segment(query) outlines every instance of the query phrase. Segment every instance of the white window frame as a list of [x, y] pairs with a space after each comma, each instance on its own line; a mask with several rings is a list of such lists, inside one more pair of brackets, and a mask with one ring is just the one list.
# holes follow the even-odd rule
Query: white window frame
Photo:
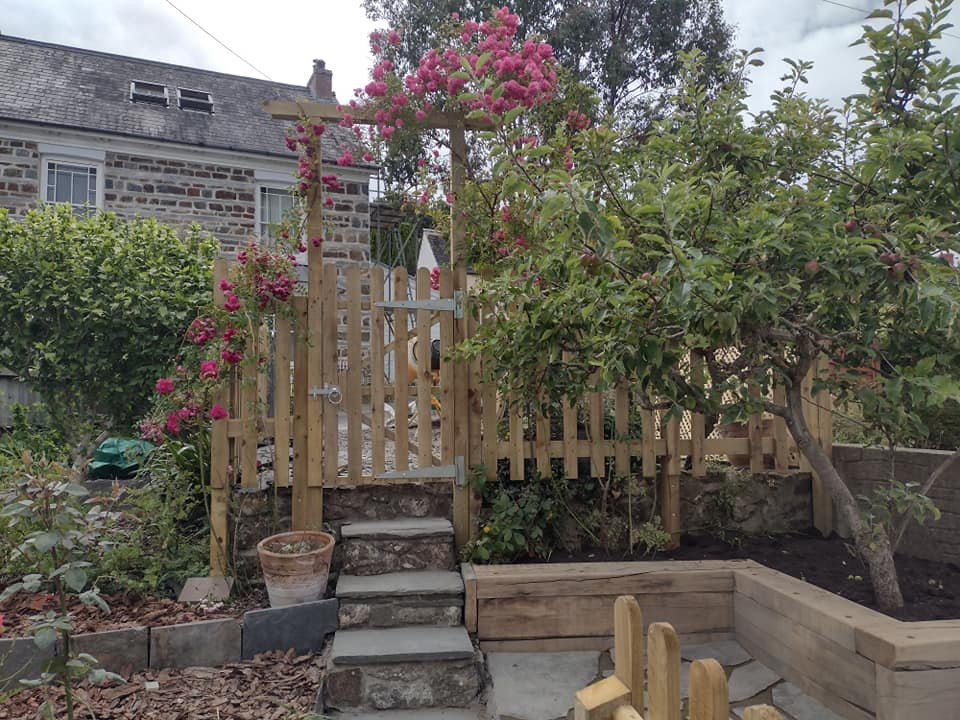
[[105, 151], [85, 148], [40, 143], [38, 148], [41, 166], [39, 194], [41, 202], [48, 204], [61, 204], [56, 202], [47, 201], [47, 191], [49, 179], [49, 163], [59, 163], [80, 166], [95, 169], [96, 175], [95, 202], [91, 208], [95, 211], [104, 209], [104, 169]]

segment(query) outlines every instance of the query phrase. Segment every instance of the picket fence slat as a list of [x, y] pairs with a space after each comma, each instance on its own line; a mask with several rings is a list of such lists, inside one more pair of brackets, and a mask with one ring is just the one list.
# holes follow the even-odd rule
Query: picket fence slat
[[375, 305], [383, 301], [384, 273], [382, 267], [374, 266], [371, 270], [370, 283], [371, 311], [370, 336], [371, 360], [371, 391], [370, 395], [372, 471], [374, 475], [382, 474], [385, 470], [385, 416], [386, 400], [385, 385], [384, 340], [385, 325], [384, 308]]
[[[417, 405], [416, 416], [418, 432], [417, 437], [418, 451], [417, 460], [419, 468], [431, 466], [432, 450], [432, 410], [433, 378], [431, 368], [431, 356], [432, 352], [430, 332], [430, 310], [421, 309], [416, 312]], [[419, 268], [416, 277], [418, 300], [426, 300], [431, 297], [430, 272], [425, 268]]]

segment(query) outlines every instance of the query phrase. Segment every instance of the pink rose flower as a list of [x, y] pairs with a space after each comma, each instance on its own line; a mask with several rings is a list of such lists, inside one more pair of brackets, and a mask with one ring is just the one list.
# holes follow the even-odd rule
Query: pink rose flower
[[174, 390], [174, 384], [172, 379], [168, 378], [160, 378], [156, 384], [156, 390], [159, 394], [164, 395], [171, 394]]
[[218, 404], [214, 404], [210, 409], [209, 414], [212, 420], [219, 420], [228, 418], [229, 414], [222, 406]]
[[200, 371], [199, 375], [201, 379], [216, 379], [218, 376], [219, 370], [217, 362], [214, 360], [209, 360], [200, 362]]

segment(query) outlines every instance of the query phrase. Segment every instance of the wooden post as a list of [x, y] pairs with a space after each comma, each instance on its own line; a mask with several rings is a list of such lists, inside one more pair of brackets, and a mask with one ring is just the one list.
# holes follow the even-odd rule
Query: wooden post
[[241, 484], [244, 489], [255, 489], [259, 487], [257, 468], [258, 418], [259, 412], [257, 386], [259, 373], [258, 360], [260, 350], [258, 341], [259, 328], [255, 328], [252, 336], [246, 339], [245, 358], [241, 368], [240, 415], [242, 422], [242, 430], [240, 446]]
[[[828, 392], [822, 390], [813, 395], [812, 389], [813, 381], [821, 374], [829, 370], [829, 360], [821, 354], [809, 376], [807, 400], [804, 404], [809, 410], [811, 421], [810, 431], [815, 441], [819, 442], [828, 456], [832, 458], [832, 398]], [[814, 472], [812, 479], [813, 518], [814, 526], [824, 537], [828, 537], [834, 530], [834, 510], [832, 498], [821, 478]]]
[[[229, 478], [229, 451], [228, 420], [221, 420], [212, 422], [211, 436], [210, 481], [211, 492], [210, 507], [210, 576], [224, 577], [228, 569], [227, 556], [228, 530]], [[219, 286], [221, 280], [227, 278], [228, 264], [225, 259], [217, 259], [214, 266], [213, 283], [213, 297], [216, 305], [222, 308], [224, 301], [224, 293]], [[226, 381], [217, 394], [216, 402], [226, 407], [230, 406], [230, 381]]]
[[382, 267], [376, 265], [371, 268], [370, 285], [371, 321], [370, 325], [371, 371], [371, 430], [372, 452], [372, 473], [376, 475], [385, 472], [385, 422], [384, 409], [386, 401], [385, 394], [384, 337], [384, 308], [377, 307], [377, 303], [383, 301], [384, 285], [384, 275]]
[[274, 456], [273, 460], [274, 482], [277, 487], [289, 487], [290, 471], [291, 374], [291, 321], [289, 317], [277, 316], [275, 323], [274, 384], [274, 433]]
[[643, 477], [649, 480], [656, 479], [656, 440], [655, 419], [652, 411], [643, 409], [641, 412], [641, 419], [642, 447], [641, 451], [642, 469]]
[[[750, 453], [750, 471], [754, 474], [760, 474], [764, 472], [764, 461], [762, 445], [763, 436], [762, 425], [762, 413], [752, 413], [748, 420], [748, 433]], [[760, 388], [755, 384], [751, 383], [749, 390], [751, 398], [760, 399]]]
[[782, 720], [782, 717], [776, 709], [768, 705], [758, 705], [746, 708], [743, 715], [743, 720]]
[[308, 447], [308, 407], [313, 401], [308, 394], [307, 371], [309, 360], [309, 340], [305, 333], [308, 323], [308, 297], [295, 297], [294, 306], [297, 316], [297, 326], [296, 341], [294, 346], [293, 455], [292, 530], [308, 530], [308, 509], [307, 505], [309, 466], [310, 453]]
[[[323, 220], [323, 196], [319, 187], [314, 187], [310, 194], [307, 220], [308, 250], [308, 287], [306, 345], [306, 438], [304, 444], [306, 455], [306, 484], [303, 488], [301, 515], [304, 529], [320, 529], [322, 525], [323, 444], [323, 427], [326, 399], [317, 394], [323, 385], [323, 351], [325, 347], [323, 329], [323, 319], [324, 267], [321, 241], [324, 233]], [[315, 169], [317, 176], [321, 174], [320, 159], [318, 157]]]
[[[417, 378], [416, 382], [417, 398], [417, 438], [418, 452], [417, 463], [420, 468], [432, 466], [432, 408], [433, 378], [431, 368], [431, 314], [429, 310], [419, 309], [416, 314]], [[426, 268], [419, 268], [416, 275], [416, 296], [418, 300], [427, 300], [431, 297], [430, 278], [430, 271]]]
[[[466, 270], [465, 221], [459, 206], [466, 178], [467, 146], [463, 119], [459, 118], [452, 123], [449, 130], [451, 161], [451, 193], [450, 252], [454, 290], [466, 293]], [[475, 421], [470, 411], [468, 400], [469, 368], [466, 363], [458, 362], [454, 364], [454, 415], [454, 457], [463, 457], [467, 467], [481, 458], [470, 458], [469, 438], [471, 422]], [[470, 511], [470, 488], [454, 482], [453, 505], [453, 522], [457, 549], [461, 548], [469, 539], [472, 523]], [[454, 326], [454, 343], [458, 344], [468, 338], [467, 318], [456, 319]]]
[[[339, 469], [339, 407], [330, 396], [319, 399], [322, 409], [322, 427], [321, 436], [309, 438], [310, 452], [319, 454], [323, 446], [322, 463], [319, 474], [310, 476], [311, 500], [311, 529], [322, 529], [322, 488], [336, 486]], [[322, 269], [322, 320], [316, 345], [322, 368], [321, 385], [338, 386], [340, 380], [339, 363], [338, 290], [338, 267], [333, 263], [326, 263]], [[310, 398], [311, 407], [315, 401]]]
[[[691, 418], [691, 446], [692, 450], [691, 465], [691, 471], [694, 478], [704, 478], [706, 474], [704, 444], [706, 439], [705, 426], [705, 419], [703, 413], [692, 413]], [[691, 384], [703, 387], [705, 383], [705, 361], [700, 353], [692, 352], [690, 360]]]
[[623, 379], [617, 386], [615, 394], [615, 436], [614, 440], [615, 454], [615, 464], [616, 474], [621, 478], [628, 478], [630, 474], [629, 431], [630, 392], [628, 383]]
[[363, 461], [362, 457], [363, 443], [361, 409], [362, 389], [361, 351], [362, 347], [361, 327], [362, 323], [361, 306], [361, 288], [360, 267], [354, 263], [346, 267], [347, 313], [347, 369], [345, 386], [342, 390], [343, 400], [347, 415], [348, 473], [350, 485], [360, 485]]
[[671, 419], [664, 425], [662, 421], [661, 425], [666, 443], [666, 451], [667, 455], [663, 464], [661, 495], [661, 516], [664, 530], [671, 534], [670, 548], [679, 547], [681, 529], [680, 522], [680, 480], [681, 464], [679, 448], [680, 434], [680, 422], [676, 419]]
[[690, 692], [689, 702], [690, 706], [689, 720], [729, 720], [729, 710], [728, 687], [726, 675], [720, 663], [713, 659], [695, 660], [691, 665], [689, 678]]
[[618, 596], [614, 606], [614, 624], [615, 644], [614, 649], [615, 675], [631, 692], [630, 704], [641, 711], [643, 707], [644, 685], [643, 624], [641, 608], [634, 596]]
[[[395, 470], [401, 471], [409, 469], [409, 421], [408, 417], [409, 383], [408, 343], [409, 339], [409, 313], [407, 309], [397, 308], [394, 312], [394, 374], [395, 440], [394, 444]], [[393, 269], [394, 301], [407, 301], [409, 292], [407, 271], [405, 267], [398, 267]]]
[[[791, 443], [788, 429], [785, 420], [777, 414], [774, 418], [775, 456], [775, 467], [778, 472], [787, 472], [790, 462], [790, 449]], [[786, 406], [786, 390], [781, 381], [778, 381], [775, 376], [774, 381], [773, 402], [782, 406]]]
[[649, 704], [648, 720], [680, 720], [680, 648], [677, 635], [673, 627], [668, 623], [655, 623], [650, 626], [648, 636], [648, 682]]

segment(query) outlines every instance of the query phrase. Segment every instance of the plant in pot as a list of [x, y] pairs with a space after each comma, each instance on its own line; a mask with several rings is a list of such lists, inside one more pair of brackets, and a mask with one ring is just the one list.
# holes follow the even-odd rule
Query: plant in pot
[[263, 539], [256, 546], [271, 607], [277, 607], [319, 600], [325, 593], [333, 553], [335, 538], [330, 534], [322, 531], [302, 530], [276, 534]]

